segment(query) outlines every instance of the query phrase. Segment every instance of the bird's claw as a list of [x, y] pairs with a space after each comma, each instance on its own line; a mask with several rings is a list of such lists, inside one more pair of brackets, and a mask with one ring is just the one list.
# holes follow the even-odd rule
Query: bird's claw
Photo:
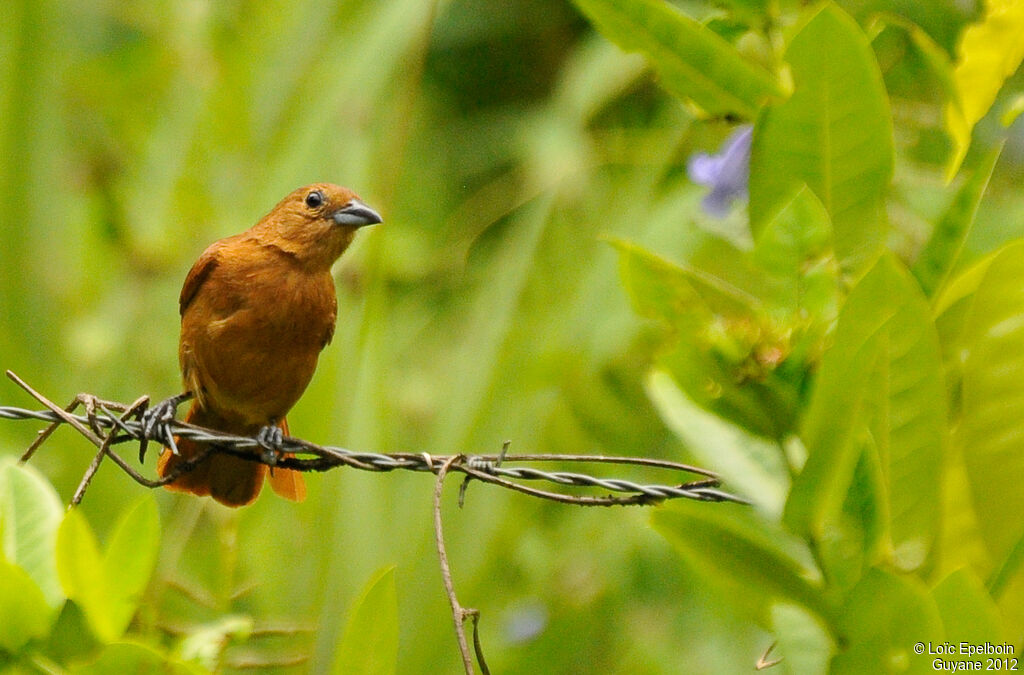
[[139, 417], [141, 435], [139, 453], [139, 462], [143, 463], [150, 439], [159, 441], [169, 446], [174, 454], [179, 454], [172, 435], [167, 431], [165, 424], [174, 420], [177, 408], [182, 402], [191, 398], [191, 394], [185, 393], [167, 398], [142, 412]]
[[261, 428], [258, 433], [256, 439], [258, 444], [263, 450], [261, 457], [262, 461], [272, 467], [277, 464], [282, 454], [283, 438], [283, 432], [281, 428], [275, 425], [268, 425]]

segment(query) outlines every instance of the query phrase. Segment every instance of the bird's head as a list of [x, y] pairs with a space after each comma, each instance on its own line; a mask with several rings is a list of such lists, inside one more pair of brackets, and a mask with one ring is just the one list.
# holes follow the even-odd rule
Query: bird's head
[[311, 264], [323, 264], [328, 267], [341, 255], [351, 242], [359, 228], [382, 222], [381, 215], [361, 201], [356, 194], [347, 188], [327, 183], [316, 183], [295, 190], [287, 196], [252, 229], [258, 235], [270, 235], [274, 244], [289, 253]]

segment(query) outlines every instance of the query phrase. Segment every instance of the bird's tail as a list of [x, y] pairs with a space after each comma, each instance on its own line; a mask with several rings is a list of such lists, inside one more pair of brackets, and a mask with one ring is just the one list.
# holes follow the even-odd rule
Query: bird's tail
[[[211, 453], [207, 458], [165, 486], [169, 490], [189, 493], [201, 496], [211, 496], [217, 501], [228, 506], [237, 507], [251, 503], [258, 497], [269, 469], [265, 464], [249, 461], [223, 453]], [[305, 484], [300, 472], [275, 467], [269, 474], [269, 481], [275, 493], [295, 501], [302, 501], [305, 497]], [[240, 429], [210, 410], [199, 407], [194, 401], [184, 421], [197, 425], [227, 432], [248, 435], [254, 434], [258, 429]], [[203, 444], [177, 436], [175, 440], [180, 454], [176, 455], [165, 447], [158, 461], [158, 472], [161, 477], [165, 476], [182, 462], [196, 456], [203, 449]], [[278, 423], [284, 433], [288, 434], [287, 422], [283, 419]]]

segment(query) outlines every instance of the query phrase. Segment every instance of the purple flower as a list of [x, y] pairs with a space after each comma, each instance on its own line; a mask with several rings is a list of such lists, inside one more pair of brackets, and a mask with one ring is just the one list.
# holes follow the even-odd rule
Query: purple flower
[[718, 154], [699, 153], [692, 156], [687, 167], [689, 178], [695, 183], [712, 188], [702, 201], [702, 206], [707, 214], [717, 217], [727, 216], [733, 201], [747, 198], [750, 152], [753, 127], [749, 125], [744, 125], [737, 128], [726, 140]]

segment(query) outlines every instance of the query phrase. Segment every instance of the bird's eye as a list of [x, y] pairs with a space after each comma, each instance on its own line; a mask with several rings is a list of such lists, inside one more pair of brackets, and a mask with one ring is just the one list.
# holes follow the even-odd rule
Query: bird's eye
[[325, 200], [323, 193], [318, 190], [311, 191], [306, 197], [305, 202], [306, 206], [312, 209], [320, 208]]

